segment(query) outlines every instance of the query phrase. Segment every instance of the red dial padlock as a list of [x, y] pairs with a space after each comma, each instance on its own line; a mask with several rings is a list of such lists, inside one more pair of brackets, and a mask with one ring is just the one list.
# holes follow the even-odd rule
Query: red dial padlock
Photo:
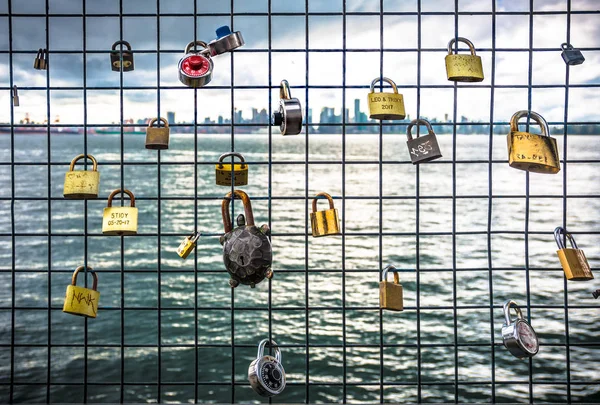
[[[179, 62], [179, 78], [182, 83], [189, 87], [203, 87], [211, 81], [213, 68], [214, 66], [209, 53], [208, 48], [206, 43], [202, 41], [192, 41], [185, 47], [185, 54]], [[193, 45], [198, 45], [204, 48], [203, 50], [192, 51]]]

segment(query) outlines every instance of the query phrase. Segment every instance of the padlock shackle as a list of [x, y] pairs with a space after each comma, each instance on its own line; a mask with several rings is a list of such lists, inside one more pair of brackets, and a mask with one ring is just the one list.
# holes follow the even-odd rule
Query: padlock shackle
[[72, 278], [71, 285], [76, 286], [77, 280], [77, 279], [79, 272], [83, 270], [92, 274], [93, 280], [92, 290], [97, 291], [98, 279], [98, 277], [95, 271], [89, 266], [81, 266], [77, 267], [72, 276]]
[[130, 198], [130, 207], [135, 207], [135, 199], [134, 194], [130, 191], [126, 189], [116, 189], [109, 195], [107, 203], [107, 207], [112, 207], [112, 201], [115, 196], [120, 193], [122, 193], [127, 194]]
[[267, 344], [275, 350], [275, 357], [277, 361], [277, 362], [281, 363], [282, 359], [281, 351], [277, 344], [274, 340], [269, 341], [268, 339], [265, 339], [261, 340], [258, 346], [257, 357], [258, 360], [264, 356], [264, 350]]
[[561, 250], [566, 248], [564, 241], [564, 238], [568, 239], [573, 249], [578, 249], [578, 247], [572, 235], [565, 229], [561, 227], [557, 227], [554, 231], [554, 237], [559, 249]]
[[375, 78], [371, 83], [370, 88], [370, 92], [373, 93], [375, 84], [379, 82], [386, 82], [391, 85], [392, 89], [395, 94], [398, 94], [398, 90], [396, 84], [390, 79], [386, 77], [381, 77], [383, 78]]
[[[243, 191], [239, 190], [234, 190], [233, 195], [239, 198], [243, 203], [247, 226], [255, 226], [254, 220], [253, 213], [249, 196]], [[232, 200], [232, 194], [230, 191], [224, 198], [222, 202], [222, 216], [224, 227], [225, 233], [229, 233], [233, 230], [229, 210], [230, 201]]]
[[[165, 118], [161, 117], [157, 118], [155, 118], [150, 121], [148, 125], [148, 129], [149, 128], [153, 127], [154, 123], [158, 122], [159, 120], [164, 124], [164, 128], [168, 128], [169, 126], [168, 122]], [[160, 126], [161, 125], [157, 126], [160, 127]]]
[[196, 45], [199, 45], [206, 49], [199, 51], [198, 52], [198, 53], [205, 54], [204, 56], [208, 58], [210, 58], [210, 51], [209, 51], [207, 43], [203, 41], [198, 40], [196, 41], [192, 41], [185, 46], [184, 54], [188, 54], [191, 52], [191, 48]]
[[43, 54], [44, 56], [44, 50], [41, 48], [39, 48], [39, 49], [36, 56], [37, 59], [44, 59]]
[[74, 171], [74, 168], [77, 161], [81, 159], [85, 159], [86, 157], [92, 161], [93, 165], [93, 171], [97, 171], [97, 161], [94, 156], [90, 155], [80, 154], [73, 159], [70, 164], [69, 171]]
[[334, 209], [334, 203], [332, 198], [331, 195], [325, 192], [319, 192], [312, 201], [312, 212], [315, 213], [317, 212], [317, 204], [319, 197], [324, 197], [328, 200], [329, 204], [329, 209]]
[[14, 85], [12, 89], [13, 95], [13, 97], [18, 97], [18, 90], [17, 85]]
[[517, 317], [518, 320], [522, 320], [523, 316], [522, 312], [520, 308], [514, 300], [507, 300], [503, 305], [503, 310], [505, 318], [505, 323], [508, 327], [512, 322], [510, 316], [510, 309], [514, 307]]
[[474, 45], [471, 41], [466, 38], [462, 37], [458, 37], [456, 38], [452, 38], [449, 42], [447, 48], [448, 52], [448, 56], [453, 54], [453, 52], [452, 48], [455, 42], [462, 42], [468, 45], [470, 49], [471, 55], [475, 57], [476, 53]]
[[[429, 121], [422, 119], [416, 119], [412, 121], [411, 122], [407, 128], [407, 137], [409, 141], [413, 141], [412, 131], [412, 127], [416, 125], [422, 125], [426, 126], [429, 135], [435, 135], [435, 134]], [[417, 132], [417, 138], [419, 137], [418, 130]]]
[[194, 243], [196, 243], [200, 236], [200, 232], [197, 232], [193, 233], [189, 236], [190, 240]]
[[574, 49], [572, 45], [568, 43], [567, 44], [566, 42], [561, 44], [561, 49], [564, 50], [570, 50]]
[[284, 80], [281, 81], [280, 86], [280, 99], [289, 100], [291, 99], [291, 92], [290, 87], [288, 81], [284, 79]]
[[533, 111], [521, 110], [515, 113], [512, 117], [510, 121], [510, 128], [511, 132], [519, 132], [518, 126], [518, 122], [520, 119], [529, 115], [531, 119], [533, 119], [540, 126], [541, 130], [541, 134], [544, 136], [549, 136], [549, 128], [546, 120], [539, 114]]
[[383, 271], [382, 278], [383, 281], [387, 281], [387, 276], [389, 271], [393, 272], [394, 282], [394, 284], [400, 284], [399, 276], [398, 271], [395, 266], [391, 265], [387, 265], [384, 269]]
[[[118, 41], [116, 41], [112, 46], [112, 50], [115, 51], [116, 51], [117, 44], [118, 45], [123, 45], [128, 49], [126, 50], [131, 51], [131, 46], [128, 41], [120, 40]], [[122, 50], [122, 46], [120, 50], [121, 52]]]
[[245, 159], [241, 153], [235, 152], [229, 152], [222, 154], [219, 158], [218, 162], [219, 164], [219, 168], [223, 168], [223, 164], [222, 163], [225, 158], [230, 156], [234, 157], [238, 157], [242, 163], [241, 168], [246, 168]]

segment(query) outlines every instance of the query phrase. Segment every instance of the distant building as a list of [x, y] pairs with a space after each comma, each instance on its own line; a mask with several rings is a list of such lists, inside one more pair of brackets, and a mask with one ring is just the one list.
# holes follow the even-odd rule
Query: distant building
[[167, 120], [170, 126], [175, 124], [175, 112], [167, 112]]

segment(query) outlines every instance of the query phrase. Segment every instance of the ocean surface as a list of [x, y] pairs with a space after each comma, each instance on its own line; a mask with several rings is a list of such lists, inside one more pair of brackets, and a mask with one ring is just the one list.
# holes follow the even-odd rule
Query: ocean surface
[[[416, 167], [411, 164], [403, 135], [333, 135], [281, 136], [269, 135], [235, 135], [235, 147], [249, 162], [249, 185], [241, 188], [251, 196], [257, 225], [268, 223], [272, 230], [274, 278], [252, 289], [243, 285], [231, 292], [218, 238], [223, 231], [220, 208], [222, 197], [231, 189], [214, 185], [214, 164], [220, 154], [232, 149], [231, 135], [198, 135], [195, 167], [194, 135], [173, 134], [169, 150], [159, 153], [144, 149], [144, 136], [125, 136], [122, 149], [120, 135], [88, 135], [87, 150], [100, 161], [100, 199], [92, 201], [67, 201], [62, 198], [63, 177], [71, 159], [84, 151], [82, 135], [16, 135], [14, 145], [14, 225], [11, 213], [11, 136], [0, 136], [0, 402], [9, 401], [12, 359], [15, 402], [194, 402], [267, 402], [250, 389], [246, 369], [255, 356], [258, 342], [270, 335], [281, 347], [288, 386], [273, 402], [286, 402], [464, 402], [600, 402], [600, 303], [590, 293], [600, 287], [600, 271], [591, 282], [565, 282], [552, 232], [565, 221], [594, 269], [600, 268], [600, 164], [585, 162], [600, 159], [600, 137], [569, 136], [567, 150], [569, 164], [557, 175], [527, 175], [507, 166], [506, 136], [468, 135], [439, 135], [443, 159]], [[509, 298], [519, 303], [538, 334], [542, 347], [532, 361], [515, 359], [501, 344], [502, 303]], [[62, 312], [64, 294], [74, 269], [86, 261], [98, 272], [100, 296], [98, 318], [85, 320]], [[102, 213], [108, 194], [122, 183], [136, 195], [139, 212], [139, 235], [121, 238], [101, 234]], [[346, 237], [311, 238], [308, 214], [313, 196], [323, 190], [334, 196]], [[401, 270], [405, 311], [378, 311], [379, 271], [389, 262]], [[202, 233], [196, 252], [183, 262], [175, 252], [182, 239], [196, 229]], [[557, 136], [560, 152], [564, 156], [563, 137]], [[242, 206], [235, 201], [236, 216]]]

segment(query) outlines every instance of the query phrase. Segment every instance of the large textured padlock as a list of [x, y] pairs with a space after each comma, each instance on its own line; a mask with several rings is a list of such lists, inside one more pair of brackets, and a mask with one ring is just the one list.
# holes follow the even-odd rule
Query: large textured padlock
[[19, 106], [20, 104], [18, 93], [18, 89], [16, 85], [14, 85], [12, 89], [12, 96], [13, 106]]
[[[442, 157], [442, 156], [436, 136], [429, 121], [422, 119], [416, 119], [411, 122], [407, 128], [407, 137], [408, 139], [407, 144], [412, 163], [414, 165], [434, 160]], [[418, 125], [425, 125], [428, 131], [428, 135], [420, 136], [419, 137], [417, 132], [417, 137], [413, 139], [412, 134], [412, 127], [416, 125], [418, 131]]]
[[37, 53], [36, 57], [34, 61], [33, 67], [38, 70], [47, 70], [48, 64], [48, 53], [47, 49], [44, 49], [40, 48]]
[[[312, 211], [310, 214], [312, 233], [312, 237], [319, 237], [331, 235], [340, 235], [340, 223], [338, 211], [334, 206], [333, 198], [326, 192], [319, 192], [312, 201]], [[329, 205], [329, 209], [321, 211], [317, 211], [317, 203], [318, 197], [325, 197], [328, 201]]]
[[[467, 39], [462, 37], [450, 39], [448, 46], [448, 54], [445, 58], [445, 61], [448, 80], [458, 82], [483, 82], [484, 76], [481, 57], [477, 56], [473, 43]], [[462, 42], [468, 45], [471, 53], [470, 55], [458, 54], [453, 54], [453, 50], [452, 48], [455, 42]]]
[[[384, 77], [382, 78], [375, 78], [370, 85], [370, 92], [368, 95], [368, 102], [369, 116], [371, 119], [386, 120], [402, 120], [406, 116], [404, 103], [402, 94], [399, 94], [395, 83], [389, 78]], [[375, 84], [381, 81], [382, 82], [386, 82], [392, 86], [393, 93], [385, 92], [375, 93]]]
[[185, 260], [197, 245], [197, 241], [200, 237], [200, 233], [195, 233], [188, 236], [183, 240], [177, 250], [178, 255]]
[[244, 45], [244, 41], [240, 31], [232, 32], [229, 26], [225, 25], [218, 28], [216, 31], [217, 38], [208, 43], [208, 47], [211, 56], [216, 56], [224, 53], [233, 51], [235, 49]]
[[78, 273], [87, 268], [83, 266], [79, 266], [73, 274], [71, 284], [67, 287], [63, 309], [63, 312], [75, 315], [92, 318], [96, 318], [98, 309], [98, 304], [100, 293], [97, 291], [98, 279], [96, 272], [94, 272], [92, 268], [88, 266], [87, 271], [91, 273], [93, 277], [93, 284], [92, 289], [76, 286]]
[[579, 49], [575, 49], [572, 45], [565, 43], [561, 44], [562, 53], [561, 55], [564, 61], [568, 65], [577, 65], [581, 64], [586, 60]]
[[92, 161], [93, 167], [91, 171], [87, 170], [74, 170], [75, 163], [81, 159], [83, 159], [87, 156], [81, 153], [72, 160], [68, 171], [65, 175], [64, 188], [63, 194], [66, 199], [80, 199], [97, 198], [98, 196], [100, 174], [97, 170], [97, 161], [91, 154], [86, 157]]
[[[394, 311], [403, 311], [403, 288], [400, 282], [397, 269], [393, 265], [389, 265], [383, 270], [382, 279], [379, 285], [380, 292], [379, 296], [381, 308]], [[393, 272], [394, 281], [392, 282], [387, 281], [387, 276], [389, 271]]]
[[[132, 192], [128, 190], [116, 189], [108, 197], [107, 207], [104, 207], [102, 232], [106, 235], [134, 235], [137, 233], [138, 223], [138, 210], [135, 206], [135, 198]], [[130, 196], [130, 207], [113, 207], [112, 203], [114, 196], [121, 193], [124, 193]]]
[[[145, 145], [146, 149], [168, 149], [169, 143], [169, 135], [170, 131], [168, 121], [164, 118], [161, 117], [152, 119], [146, 129], [146, 138]], [[156, 127], [152, 126], [159, 121], [162, 122], [164, 126], [162, 127], [158, 126]]]
[[[515, 113], [510, 120], [510, 132], [507, 138], [509, 161], [510, 166], [517, 169], [538, 173], [554, 174], [560, 172], [560, 161], [557, 144], [555, 139], [549, 136], [549, 130], [547, 122], [542, 116], [535, 112], [531, 111], [522, 110]], [[519, 119], [528, 115], [541, 126], [541, 135], [524, 132], [519, 132], [518, 125]]]
[[303, 120], [301, 106], [299, 99], [291, 97], [291, 93], [289, 84], [287, 80], [282, 80], [280, 84], [280, 99], [278, 111], [273, 113], [273, 125], [279, 126], [282, 135], [296, 135], [301, 132]]
[[[185, 47], [184, 55], [178, 64], [179, 78], [182, 83], [189, 87], [195, 88], [204, 86], [211, 82], [214, 65], [206, 43], [202, 41], [192, 41]], [[199, 45], [205, 49], [202, 50], [191, 50], [195, 45]]]
[[226, 195], [222, 202], [222, 215], [225, 234], [219, 239], [223, 247], [223, 260], [230, 277], [230, 286], [234, 288], [240, 284], [249, 285], [253, 288], [265, 278], [269, 279], [273, 277], [272, 264], [272, 248], [268, 235], [270, 231], [268, 225], [263, 225], [259, 228], [255, 226], [250, 199], [246, 193], [236, 189], [233, 194], [243, 201], [245, 216], [241, 213], [237, 218], [237, 227], [233, 230], [229, 211], [229, 207], [232, 196], [231, 192]]
[[[216, 166], [216, 184], [223, 186], [232, 186], [232, 176], [233, 174], [234, 185], [239, 186], [248, 185], [248, 167], [243, 156], [239, 153], [233, 152], [222, 154], [219, 158], [219, 162]], [[239, 158], [241, 162], [240, 164], [234, 164], [222, 163], [225, 158], [230, 156]]]
[[[248, 378], [252, 388], [256, 392], [261, 396], [270, 397], [280, 394], [284, 389], [286, 385], [286, 378], [284, 369], [282, 365], [282, 359], [281, 352], [276, 342], [272, 340], [264, 339], [259, 343], [257, 357], [249, 366], [248, 371]], [[267, 344], [275, 349], [275, 357], [264, 354], [264, 349]]]
[[[559, 249], [557, 253], [566, 277], [568, 280], [577, 281], [584, 281], [593, 279], [594, 277], [586, 257], [583, 250], [578, 249], [577, 244], [571, 234], [561, 227], [557, 227], [554, 232], [555, 240]], [[564, 243], [564, 238], [568, 239], [572, 247], [567, 249]]]
[[[520, 308], [514, 300], [508, 300], [503, 305], [503, 310], [505, 319], [505, 323], [502, 327], [502, 337], [504, 346], [508, 349], [511, 354], [519, 359], [532, 357], [538, 353], [539, 349], [539, 343], [537, 335], [533, 328], [524, 318]], [[518, 319], [513, 322], [510, 317], [510, 309], [514, 307]]]
[[[116, 41], [112, 46], [112, 50], [110, 55], [111, 61], [111, 69], [114, 71], [121, 71], [121, 67], [124, 72], [134, 70], [134, 61], [133, 54], [131, 49], [131, 45], [126, 41]], [[119, 44], [121, 46], [119, 50], [116, 49]], [[123, 46], [127, 47], [124, 51]]]

